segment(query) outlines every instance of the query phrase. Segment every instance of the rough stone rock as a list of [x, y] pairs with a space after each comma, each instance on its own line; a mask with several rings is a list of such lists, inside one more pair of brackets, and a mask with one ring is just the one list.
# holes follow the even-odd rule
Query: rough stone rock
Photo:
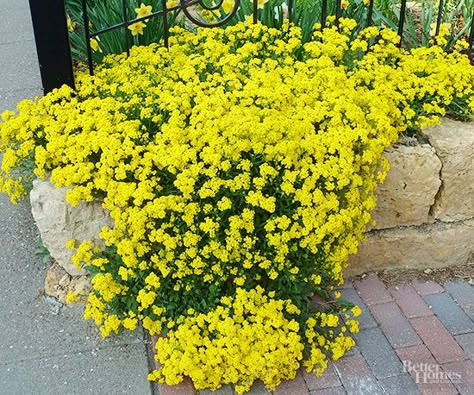
[[59, 284], [61, 287], [65, 287], [68, 286], [71, 280], [70, 276], [67, 274], [66, 274], [59, 280]]
[[474, 220], [467, 220], [454, 223], [444, 223], [440, 222], [421, 226], [406, 227], [372, 231], [367, 234], [367, 241], [359, 246], [359, 252], [354, 256], [350, 257], [346, 274], [350, 276], [357, 275], [367, 272], [389, 269], [403, 268], [414, 269], [445, 267], [467, 263], [472, 260], [474, 249]]
[[59, 300], [61, 297], [62, 292], [63, 294], [62, 288], [59, 283], [64, 276], [69, 276], [65, 270], [60, 266], [54, 263], [48, 271], [46, 275], [44, 290], [47, 295], [55, 298]]
[[389, 148], [385, 154], [390, 164], [390, 170], [384, 183], [378, 188], [378, 195], [377, 208], [371, 213], [376, 223], [373, 229], [391, 228], [399, 226], [418, 225], [431, 222], [429, 214], [437, 193], [441, 184], [439, 176], [441, 168], [441, 162], [430, 145], [424, 144], [412, 146], [400, 145]]
[[50, 268], [47, 273], [45, 281], [44, 290], [45, 294], [48, 296], [56, 299], [63, 304], [65, 304], [67, 295], [71, 290], [79, 296], [79, 302], [84, 302], [90, 290], [90, 281], [89, 276], [85, 275], [77, 276], [70, 276], [60, 265], [55, 262]]
[[430, 143], [434, 148], [442, 163], [441, 177], [442, 181], [442, 186], [438, 195], [433, 211], [435, 219], [447, 222], [458, 221], [474, 217], [474, 122], [467, 123], [448, 119], [444, 119], [441, 125], [425, 130], [424, 133], [428, 138]]
[[103, 246], [103, 241], [98, 237], [103, 226], [112, 226], [113, 222], [108, 213], [96, 202], [91, 203], [81, 202], [78, 206], [74, 207], [67, 203], [65, 199], [67, 188], [56, 188], [48, 181], [34, 180], [30, 198], [33, 216], [41, 235], [42, 240], [52, 256], [57, 262], [62, 267], [71, 275], [86, 275], [85, 270], [76, 268], [71, 262], [73, 251], [66, 248], [66, 243], [73, 238], [79, 242], [91, 240], [99, 246]]
[[91, 288], [90, 280], [89, 276], [77, 276], [72, 278], [71, 282], [69, 285], [69, 289], [73, 290], [76, 294], [81, 295], [88, 295], [89, 292]]

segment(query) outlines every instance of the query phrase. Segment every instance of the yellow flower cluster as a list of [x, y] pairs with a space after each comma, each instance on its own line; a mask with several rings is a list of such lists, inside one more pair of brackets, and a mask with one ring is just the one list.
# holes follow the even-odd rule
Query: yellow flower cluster
[[163, 364], [163, 368], [150, 374], [149, 379], [162, 381], [172, 385], [181, 382], [184, 376], [189, 376], [197, 389], [209, 388], [215, 390], [225, 383], [238, 383], [236, 389], [238, 393], [249, 390], [255, 379], [260, 379], [270, 388], [274, 389], [282, 380], [293, 378], [302, 361], [304, 348], [299, 331], [298, 321], [285, 317], [297, 308], [290, 301], [277, 300], [266, 297], [262, 288], [248, 291], [238, 288], [234, 298], [222, 297], [222, 305], [206, 314], [200, 314], [186, 318], [182, 321], [177, 329], [169, 332], [167, 337], [160, 338], [157, 343], [157, 360]]
[[[65, 86], [36, 101], [24, 101], [18, 105], [19, 114], [4, 112], [0, 126], [0, 151], [4, 152], [0, 178], [0, 190], [9, 193], [14, 202], [22, 195], [29, 179], [21, 176], [17, 169], [33, 167], [36, 177], [48, 177], [56, 187], [71, 186], [66, 197], [71, 204], [98, 199], [111, 215], [115, 225], [100, 232], [107, 248], [100, 250], [90, 242], [78, 245], [73, 261], [86, 267], [94, 277], [84, 318], [95, 320], [105, 337], [123, 327], [132, 330], [140, 323], [152, 334], [169, 334], [158, 344], [162, 369], [150, 377], [175, 384], [188, 374], [199, 388], [216, 388], [225, 383], [236, 383], [242, 392], [258, 377], [271, 389], [294, 374], [300, 364], [321, 375], [329, 358], [336, 360], [355, 344], [348, 334], [357, 331], [356, 309], [350, 312], [338, 300], [333, 288], [341, 284], [348, 256], [357, 250], [375, 204], [375, 191], [388, 170], [381, 154], [401, 133], [436, 122], [436, 118], [455, 108], [472, 117], [474, 106], [474, 70], [466, 56], [456, 53], [446, 54], [437, 46], [406, 51], [397, 47], [397, 35], [371, 26], [354, 36], [355, 21], [340, 19], [339, 28], [329, 27], [303, 45], [300, 29], [287, 26], [282, 30], [244, 23], [222, 29], [203, 29], [193, 33], [175, 29], [168, 50], [157, 45], [132, 48], [130, 56], [108, 56], [94, 77], [81, 76], [75, 92]], [[315, 309], [310, 300], [315, 293], [327, 301], [327, 309]]]
[[[149, 379], [173, 385], [181, 382], [185, 376], [191, 377], [196, 389], [210, 388], [214, 390], [227, 383], [237, 383], [235, 390], [240, 394], [249, 390], [255, 380], [260, 378], [269, 389], [275, 389], [281, 381], [294, 378], [303, 358], [305, 343], [300, 333], [303, 332], [309, 346], [308, 351], [310, 358], [305, 361], [306, 368], [320, 375], [327, 366], [328, 355], [336, 360], [355, 345], [354, 340], [346, 334], [347, 328], [343, 325], [339, 334], [334, 334], [339, 324], [338, 315], [315, 312], [306, 322], [306, 331], [300, 331], [300, 323], [290, 316], [298, 317], [300, 310], [289, 300], [276, 299], [269, 297], [261, 287], [248, 291], [240, 288], [236, 289], [235, 297], [222, 297], [220, 306], [206, 314], [190, 316], [180, 320], [178, 328], [169, 332], [167, 337], [158, 339], [156, 359], [163, 365], [162, 369], [150, 373]], [[354, 333], [359, 329], [355, 320], [348, 320], [352, 326], [348, 329]], [[329, 329], [325, 335], [320, 334], [321, 328]]]

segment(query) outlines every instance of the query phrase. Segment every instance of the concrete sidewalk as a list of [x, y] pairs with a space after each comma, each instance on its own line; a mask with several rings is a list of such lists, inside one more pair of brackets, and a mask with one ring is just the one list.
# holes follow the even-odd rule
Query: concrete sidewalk
[[[53, 300], [47, 301], [41, 295], [47, 267], [36, 253], [39, 239], [27, 201], [13, 207], [5, 195], [0, 196], [0, 393], [8, 395], [23, 394], [151, 394], [151, 385], [147, 382], [148, 362], [143, 333], [139, 331], [102, 342], [95, 326], [82, 320], [82, 309], [77, 307], [60, 307]], [[6, 109], [14, 109], [19, 100], [42, 94], [41, 84], [29, 8], [27, 0], [0, 0], [0, 112]]]

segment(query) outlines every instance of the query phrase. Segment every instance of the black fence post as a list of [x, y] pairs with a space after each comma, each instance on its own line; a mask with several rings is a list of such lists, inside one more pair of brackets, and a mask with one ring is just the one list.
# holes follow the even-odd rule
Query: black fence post
[[64, 0], [29, 0], [40, 70], [43, 87], [45, 94], [65, 84], [74, 88], [74, 80], [71, 55], [67, 25], [67, 21]]

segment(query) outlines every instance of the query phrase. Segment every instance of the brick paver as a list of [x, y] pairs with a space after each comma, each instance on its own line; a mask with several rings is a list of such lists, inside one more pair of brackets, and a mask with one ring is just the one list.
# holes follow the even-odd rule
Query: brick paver
[[339, 387], [327, 389], [324, 389], [312, 391], [311, 390], [310, 395], [346, 395], [347, 393], [343, 387], [341, 386]]
[[371, 370], [377, 379], [383, 379], [389, 377], [398, 375], [402, 373], [403, 367], [398, 357], [387, 339], [379, 328], [374, 328], [363, 330], [354, 337], [362, 354]]
[[339, 387], [342, 385], [338, 377], [334, 368], [333, 364], [331, 363], [326, 370], [320, 377], [316, 377], [315, 373], [308, 373], [305, 371], [303, 371], [303, 376], [306, 382], [308, 389], [312, 391], [323, 389]]
[[347, 279], [344, 284], [338, 287], [338, 291], [339, 290], [351, 288], [353, 288], [353, 284], [351, 280]]
[[466, 354], [470, 359], [474, 361], [474, 333], [469, 333], [467, 334], [459, 335], [455, 337], [456, 342], [461, 346]]
[[260, 381], [256, 381], [253, 385], [249, 394], [254, 395], [271, 395], [272, 393], [272, 391], [267, 390], [264, 384]]
[[295, 379], [291, 380], [283, 381], [276, 389], [273, 393], [275, 395], [309, 395], [309, 391], [302, 373], [300, 370], [296, 375]]
[[171, 385], [160, 384], [159, 387], [159, 394], [162, 395], [194, 395], [195, 393], [194, 387], [191, 381], [192, 380], [190, 380], [186, 378], [183, 382], [177, 385], [169, 386]]
[[379, 381], [380, 385], [384, 391], [388, 395], [412, 395], [419, 394], [420, 392], [413, 378], [407, 373], [402, 374], [397, 376], [389, 377]]
[[[226, 385], [217, 390], [218, 391], [203, 390], [199, 391], [199, 395], [234, 395], [234, 391], [231, 385]], [[160, 394], [161, 395], [161, 391]]]
[[443, 324], [451, 334], [456, 335], [472, 332], [474, 331], [474, 323], [459, 306], [448, 293], [443, 293], [439, 294], [433, 294], [424, 296], [425, 301], [430, 305], [432, 309]]
[[383, 394], [383, 391], [369, 368], [364, 358], [360, 355], [356, 355], [343, 358], [334, 364], [345, 389], [349, 395], [354, 394], [369, 394], [373, 395]]
[[346, 356], [351, 356], [358, 355], [360, 354], [360, 350], [358, 346], [357, 345], [355, 346], [344, 354]]
[[456, 395], [457, 391], [451, 382], [436, 382], [436, 378], [429, 377], [428, 370], [433, 372], [437, 371], [443, 373], [441, 366], [437, 363], [428, 349], [425, 345], [418, 345], [395, 350], [404, 364], [405, 369], [412, 377], [422, 394], [431, 395]]
[[371, 306], [370, 309], [376, 320], [380, 325], [381, 328], [391, 345], [395, 348], [405, 347], [414, 345], [421, 344], [421, 341], [407, 319], [403, 314], [395, 302], [388, 302], [390, 303], [379, 304]]
[[412, 285], [419, 294], [423, 296], [425, 295], [437, 293], [441, 293], [445, 291], [443, 287], [436, 283], [431, 281], [414, 281]]
[[371, 314], [367, 307], [357, 292], [354, 288], [341, 289], [342, 299], [360, 307], [362, 311], [362, 316], [358, 317], [360, 329], [364, 329], [376, 327], [377, 324]]
[[454, 338], [442, 324], [440, 320], [435, 316], [413, 318], [410, 321], [416, 331], [435, 358], [437, 362], [442, 364], [445, 363], [466, 359], [467, 357], [463, 350], [456, 342]]
[[404, 371], [411, 373], [410, 368], [411, 364], [418, 363], [427, 363], [436, 364], [435, 360], [433, 356], [425, 345], [421, 344], [418, 345], [397, 349], [396, 352], [402, 362], [404, 366]]
[[398, 287], [393, 287], [389, 289], [389, 290], [395, 301], [398, 305], [406, 317], [411, 318], [432, 315], [433, 313], [432, 311], [422, 298], [417, 292], [413, 286], [409, 285], [402, 285]]
[[474, 320], [474, 287], [468, 283], [460, 282], [447, 282], [445, 285], [446, 290], [451, 294], [453, 298], [461, 307], [472, 320]]
[[381, 303], [384, 303], [392, 301], [392, 297], [381, 280], [377, 276], [376, 274], [370, 274], [360, 280], [354, 281], [354, 285], [360, 295], [366, 304], [369, 306]]
[[461, 395], [472, 395], [474, 392], [474, 363], [470, 360], [465, 360], [467, 361], [454, 362], [443, 365], [443, 370], [448, 374], [451, 381], [457, 389]]
[[309, 393], [312, 395], [346, 395], [347, 393], [343, 386], [339, 387], [333, 388], [328, 388], [320, 390], [312, 391]]

